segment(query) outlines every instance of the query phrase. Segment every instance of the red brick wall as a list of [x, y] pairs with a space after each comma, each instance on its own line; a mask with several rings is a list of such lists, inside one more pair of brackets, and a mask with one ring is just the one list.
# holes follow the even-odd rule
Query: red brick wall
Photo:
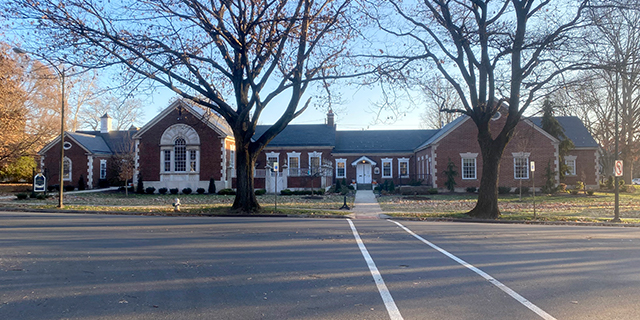
[[[65, 141], [69, 142], [73, 145], [69, 150], [65, 150], [64, 155], [71, 160], [71, 181], [64, 181], [64, 185], [71, 185], [77, 187], [81, 174], [87, 184], [87, 167], [88, 161], [86, 153], [87, 153], [82, 147], [67, 137], [65, 137]], [[60, 168], [60, 143], [57, 143], [45, 153], [44, 166], [47, 171], [47, 185], [58, 185], [60, 182], [59, 178]]]
[[576, 181], [583, 181], [586, 185], [594, 187], [598, 186], [596, 165], [597, 167], [596, 158], [596, 149], [588, 149], [584, 150], [573, 150], [569, 152], [569, 156], [576, 156], [576, 176], [566, 175], [563, 182], [569, 185], [575, 185]]
[[221, 171], [221, 151], [222, 146], [220, 136], [197, 116], [195, 116], [184, 110], [180, 115], [178, 110], [174, 110], [146, 131], [141, 137], [139, 147], [139, 153], [140, 173], [144, 181], [160, 181], [160, 166], [161, 162], [160, 145], [160, 140], [165, 130], [175, 124], [186, 124], [190, 126], [198, 133], [200, 140], [200, 181], [207, 181], [212, 177], [216, 180], [221, 180], [222, 176]]
[[[438, 188], [443, 188], [447, 177], [444, 175], [449, 157], [457, 167], [458, 175], [456, 179], [456, 188], [479, 187], [482, 173], [482, 157], [477, 140], [477, 129], [473, 120], [469, 119], [437, 143], [435, 150], [436, 172], [434, 177]], [[524, 121], [518, 124], [515, 134], [505, 150], [500, 164], [499, 179], [499, 186], [518, 187], [520, 180], [514, 178], [514, 158], [512, 153], [521, 152], [526, 152], [530, 153], [529, 161], [536, 161], [535, 187], [543, 186], [544, 180], [544, 170], [549, 160], [555, 171], [556, 148], [551, 139]], [[477, 171], [476, 180], [462, 180], [462, 162], [460, 153], [478, 153], [476, 163]], [[491, 129], [495, 137], [504, 124], [506, 117], [504, 116], [498, 120], [491, 123]], [[532, 175], [527, 179], [522, 179], [522, 185], [532, 187]]]

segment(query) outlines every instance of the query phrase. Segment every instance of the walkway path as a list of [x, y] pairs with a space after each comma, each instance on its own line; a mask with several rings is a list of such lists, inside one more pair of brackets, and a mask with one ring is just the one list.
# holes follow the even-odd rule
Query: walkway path
[[355, 219], [375, 219], [386, 218], [387, 216], [383, 214], [381, 209], [374, 194], [372, 190], [357, 190], [355, 198], [353, 212], [350, 216]]

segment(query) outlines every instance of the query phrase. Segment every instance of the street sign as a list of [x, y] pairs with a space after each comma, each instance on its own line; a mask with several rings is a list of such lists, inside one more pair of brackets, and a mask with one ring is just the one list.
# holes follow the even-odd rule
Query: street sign
[[535, 172], [535, 163], [536, 162], [532, 161], [530, 163], [530, 170], [531, 172]]
[[278, 170], [279, 172], [279, 167], [278, 162], [274, 162], [273, 165], [273, 170], [277, 172]]
[[46, 190], [46, 180], [45, 176], [41, 173], [39, 173], [34, 177], [33, 188], [34, 192], [45, 192]]
[[615, 160], [614, 172], [614, 176], [619, 177], [621, 177], [623, 174], [623, 160]]

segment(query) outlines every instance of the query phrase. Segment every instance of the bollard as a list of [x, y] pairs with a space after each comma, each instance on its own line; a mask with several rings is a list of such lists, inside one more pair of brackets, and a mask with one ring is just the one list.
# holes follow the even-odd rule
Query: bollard
[[180, 210], [180, 204], [181, 206], [179, 198], [176, 198], [175, 201], [175, 203], [171, 204], [174, 206], [174, 210], [175, 212], [179, 212]]
[[350, 210], [350, 208], [347, 204], [346, 201], [346, 195], [344, 195], [344, 201], [343, 206], [339, 209], [342, 210]]

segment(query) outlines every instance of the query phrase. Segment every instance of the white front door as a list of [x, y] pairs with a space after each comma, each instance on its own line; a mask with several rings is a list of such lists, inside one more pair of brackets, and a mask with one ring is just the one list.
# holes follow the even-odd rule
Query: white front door
[[357, 183], [360, 184], [370, 184], [372, 181], [371, 164], [369, 163], [358, 163], [356, 167], [357, 175]]

